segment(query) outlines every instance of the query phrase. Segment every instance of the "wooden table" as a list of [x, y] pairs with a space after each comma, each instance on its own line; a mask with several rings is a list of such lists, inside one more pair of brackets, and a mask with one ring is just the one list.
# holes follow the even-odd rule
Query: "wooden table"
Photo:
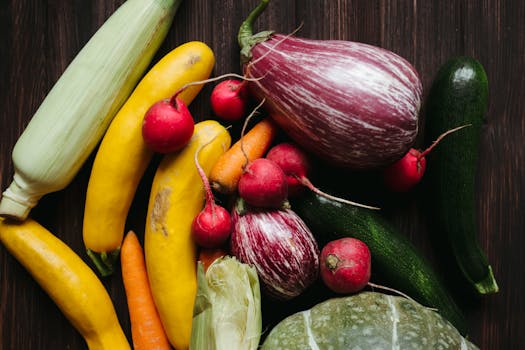
[[[486, 69], [490, 84], [490, 104], [487, 123], [483, 131], [478, 187], [479, 239], [491, 262], [501, 290], [499, 294], [476, 300], [460, 300], [468, 318], [472, 341], [484, 349], [518, 349], [525, 343], [525, 270], [525, 219], [525, 108], [523, 103], [525, 91], [525, 44], [525, 2], [517, 0], [412, 1], [376, 0], [298, 1], [274, 0], [256, 24], [256, 29], [272, 29], [288, 34], [302, 24], [298, 36], [320, 39], [339, 39], [359, 41], [387, 48], [403, 56], [415, 65], [421, 76], [426, 94], [438, 67], [448, 58], [457, 55], [470, 55], [480, 60]], [[13, 170], [11, 151], [18, 137], [51, 87], [82, 46], [123, 0], [62, 1], [40, 0], [5, 0], [0, 3], [0, 185], [3, 190], [10, 183]], [[84, 349], [85, 343], [54, 304], [19, 264], [2, 246], [0, 253], [0, 350]], [[258, 0], [240, 1], [193, 0], [183, 2], [166, 40], [157, 55], [156, 60], [176, 45], [192, 40], [202, 40], [216, 52], [215, 75], [239, 71], [239, 57], [236, 33], [242, 20], [256, 4]], [[84, 198], [93, 158], [92, 155], [70, 185], [62, 191], [45, 196], [31, 215], [70, 246], [87, 262], [81, 236]], [[421, 209], [424, 198], [417, 190], [399, 198], [386, 212], [397, 227], [408, 235], [432, 261], [437, 261], [427, 235], [428, 229]], [[113, 300], [123, 327], [129, 337], [129, 321], [120, 275], [102, 280]], [[142, 236], [148, 188], [146, 182], [141, 186], [131, 213], [130, 226]], [[212, 116], [208, 100], [212, 85], [206, 87], [190, 108], [200, 120]], [[419, 136], [416, 146], [423, 144]]]

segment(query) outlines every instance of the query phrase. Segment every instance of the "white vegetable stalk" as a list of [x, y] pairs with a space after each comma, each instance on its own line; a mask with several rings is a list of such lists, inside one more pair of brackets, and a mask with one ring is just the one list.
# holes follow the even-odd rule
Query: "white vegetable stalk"
[[175, 13], [182, 0], [128, 0], [103, 24], [77, 55], [54, 86], [34, 115], [13, 149], [13, 161], [15, 169], [14, 180], [4, 193], [0, 205], [0, 215], [24, 220], [43, 195], [63, 189], [69, 184], [97, 144], [114, 116], [147, 68], [170, 28]]
[[203, 264], [199, 262], [198, 271], [198, 289], [195, 303], [190, 350], [228, 350], [235, 349], [256, 350], [259, 344], [262, 326], [260, 286], [256, 270], [252, 267], [239, 261], [234, 257], [227, 256], [217, 259], [204, 274]]

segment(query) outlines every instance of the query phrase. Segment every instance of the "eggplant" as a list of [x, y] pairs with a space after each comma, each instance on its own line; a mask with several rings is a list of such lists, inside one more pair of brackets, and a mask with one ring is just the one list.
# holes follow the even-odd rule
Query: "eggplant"
[[242, 24], [239, 30], [238, 39], [241, 50], [241, 61], [245, 76], [257, 80], [248, 82], [249, 92], [258, 100], [265, 100], [265, 107], [271, 116], [288, 136], [308, 151], [328, 162], [344, 168], [366, 170], [385, 166], [402, 157], [414, 142], [418, 131], [418, 119], [422, 96], [422, 85], [417, 71], [407, 60], [388, 50], [363, 43], [338, 40], [312, 40], [265, 31], [253, 35], [253, 23], [266, 7], [270, 0], [263, 0]]
[[290, 209], [267, 209], [251, 207], [240, 198], [233, 209], [231, 218], [233, 228], [230, 240], [230, 251], [241, 262], [255, 267], [259, 277], [263, 292], [267, 295], [278, 300], [289, 300], [301, 294], [317, 280], [319, 272], [319, 249], [317, 243], [309, 229], [296, 213]]

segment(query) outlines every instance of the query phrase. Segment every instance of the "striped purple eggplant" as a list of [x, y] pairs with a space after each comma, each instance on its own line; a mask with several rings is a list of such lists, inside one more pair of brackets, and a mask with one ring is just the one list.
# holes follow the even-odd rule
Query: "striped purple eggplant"
[[422, 85], [416, 69], [403, 58], [390, 51], [367, 44], [337, 40], [309, 40], [266, 31], [253, 35], [252, 26], [254, 21], [265, 8], [269, 0], [263, 0], [240, 27], [239, 40], [245, 76], [259, 80], [249, 82], [250, 92], [259, 100], [266, 99], [265, 107], [272, 117], [291, 138], [307, 150], [325, 160], [342, 167], [356, 169], [369, 169], [384, 166], [402, 157], [414, 142], [418, 128], [418, 118], [422, 94]]
[[280, 300], [289, 300], [299, 295], [318, 278], [319, 268], [319, 250], [316, 242], [311, 232], [297, 214], [290, 209], [258, 209], [247, 206], [242, 200], [238, 201], [232, 212], [232, 219], [233, 229], [230, 241], [231, 253], [242, 262], [255, 267], [265, 293], [270, 296]]

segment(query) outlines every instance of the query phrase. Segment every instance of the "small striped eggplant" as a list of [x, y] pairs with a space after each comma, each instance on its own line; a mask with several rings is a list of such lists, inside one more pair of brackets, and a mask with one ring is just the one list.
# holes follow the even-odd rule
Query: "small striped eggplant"
[[385, 166], [402, 157], [414, 142], [418, 128], [418, 118], [422, 94], [422, 85], [416, 69], [403, 58], [390, 51], [367, 44], [340, 40], [310, 40], [266, 31], [253, 35], [253, 22], [265, 8], [269, 0], [262, 0], [240, 27], [238, 38], [241, 49], [241, 58], [245, 76], [257, 79], [248, 83], [250, 93], [258, 100], [266, 99], [265, 107], [276, 122], [290, 137], [308, 151], [337, 166], [353, 169], [370, 169]]
[[232, 212], [233, 229], [230, 242], [231, 253], [240, 261], [246, 264], [254, 266], [258, 274], [264, 292], [269, 296], [279, 300], [289, 300], [299, 295], [304, 291], [318, 278], [319, 270], [319, 249], [313, 235], [298, 215], [290, 209], [265, 209], [249, 207], [243, 200], [239, 198]]

